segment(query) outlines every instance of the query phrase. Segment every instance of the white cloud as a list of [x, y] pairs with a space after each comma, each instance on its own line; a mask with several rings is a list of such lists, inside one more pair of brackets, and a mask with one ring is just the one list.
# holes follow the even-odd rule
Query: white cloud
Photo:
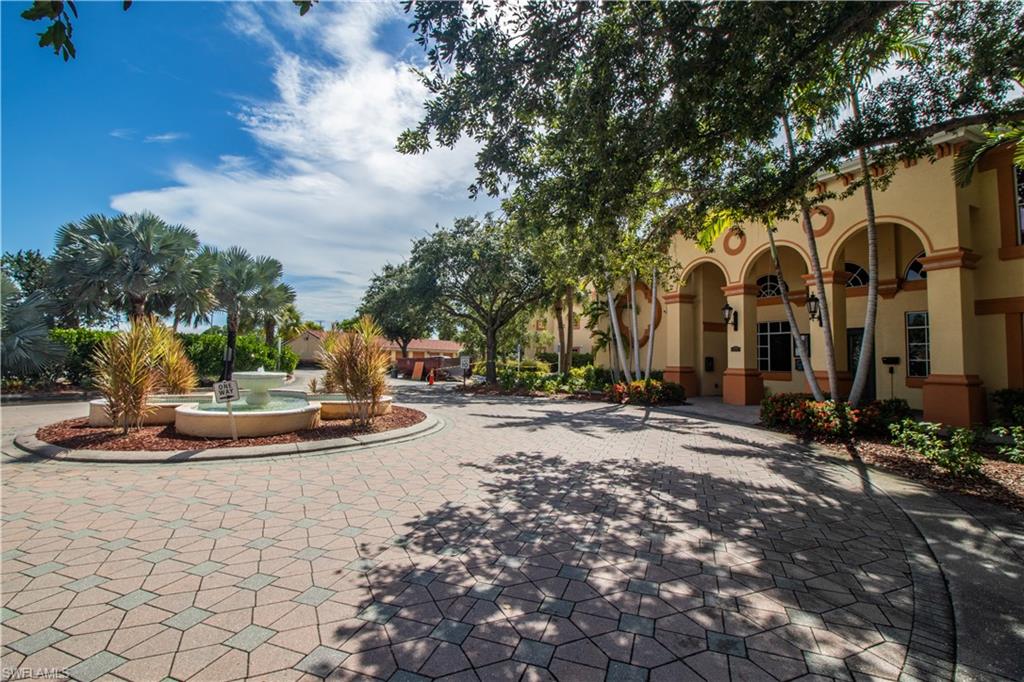
[[163, 143], [175, 141], [187, 137], [186, 133], [176, 132], [167, 132], [163, 133], [149, 135], [144, 138], [144, 142], [149, 143]]
[[133, 129], [121, 128], [110, 130], [109, 135], [119, 139], [131, 139], [135, 136], [135, 132]]
[[[291, 6], [236, 4], [229, 9], [230, 29], [264, 46], [273, 65], [274, 100], [247, 104], [238, 113], [239, 122], [255, 138], [268, 162], [235, 156], [222, 156], [218, 165], [209, 168], [185, 163], [172, 168], [173, 186], [114, 196], [112, 206], [123, 211], [149, 210], [198, 230], [202, 239], [219, 247], [237, 243], [253, 252], [278, 257], [299, 293], [299, 306], [308, 318], [330, 320], [350, 316], [372, 271], [407, 254], [412, 239], [460, 215], [492, 209], [495, 203], [467, 199], [467, 187], [474, 178], [475, 146], [463, 142], [453, 150], [436, 150], [424, 156], [404, 156], [393, 150], [399, 132], [419, 121], [426, 92], [409, 69], [411, 64], [384, 52], [373, 44], [378, 31], [389, 21], [405, 22], [393, 6], [368, 3], [317, 6], [312, 15], [299, 19]], [[301, 55], [284, 46], [293, 43], [304, 46]]]

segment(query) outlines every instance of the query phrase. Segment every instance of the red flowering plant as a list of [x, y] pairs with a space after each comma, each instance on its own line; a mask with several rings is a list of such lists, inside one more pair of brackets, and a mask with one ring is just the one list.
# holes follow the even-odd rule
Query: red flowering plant
[[811, 439], [825, 441], [845, 440], [855, 436], [867, 435], [874, 436], [885, 434], [889, 423], [910, 416], [910, 409], [905, 400], [873, 401], [856, 410], [846, 403], [837, 403], [831, 400], [817, 402], [810, 394], [784, 393], [766, 397], [761, 404], [761, 420], [763, 425], [772, 429], [789, 432]]
[[654, 379], [632, 381], [628, 384], [621, 382], [610, 385], [607, 390], [605, 397], [611, 402], [649, 405], [662, 404], [677, 404], [685, 401], [685, 390], [681, 385], [670, 382], [664, 383]]

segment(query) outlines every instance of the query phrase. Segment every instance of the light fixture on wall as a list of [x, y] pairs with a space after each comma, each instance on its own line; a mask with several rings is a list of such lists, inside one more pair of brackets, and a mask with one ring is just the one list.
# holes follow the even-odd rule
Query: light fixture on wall
[[818, 321], [819, 326], [823, 326], [823, 322], [820, 307], [820, 301], [814, 293], [812, 293], [807, 297], [806, 304], [810, 321]]
[[738, 313], [727, 301], [722, 308], [722, 315], [724, 320], [727, 325], [731, 323], [734, 330], [738, 330]]

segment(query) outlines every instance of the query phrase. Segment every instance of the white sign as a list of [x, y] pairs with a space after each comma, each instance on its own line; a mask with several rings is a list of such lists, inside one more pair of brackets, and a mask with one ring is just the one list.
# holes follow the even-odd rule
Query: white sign
[[232, 380], [213, 383], [214, 394], [216, 402], [221, 403], [239, 400], [239, 390], [237, 381]]
[[467, 355], [462, 355], [460, 358], [460, 365], [462, 369], [469, 369], [471, 365], [470, 360], [471, 362], [471, 357]]

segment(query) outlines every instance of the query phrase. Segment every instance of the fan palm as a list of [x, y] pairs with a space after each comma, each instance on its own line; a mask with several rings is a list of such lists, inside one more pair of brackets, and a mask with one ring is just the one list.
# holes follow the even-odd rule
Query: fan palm
[[166, 295], [166, 307], [173, 310], [173, 328], [175, 332], [180, 324], [194, 326], [211, 322], [211, 316], [217, 306], [213, 288], [216, 277], [218, 256], [215, 250], [205, 246], [199, 250], [195, 257], [181, 263], [176, 270], [176, 276], [173, 281], [172, 288]]
[[198, 236], [195, 232], [179, 225], [169, 225], [151, 212], [110, 217], [96, 214], [87, 216], [76, 223], [68, 223], [59, 229], [53, 268], [58, 284], [74, 292], [87, 310], [94, 311], [114, 308], [126, 313], [133, 319], [141, 318], [149, 312], [166, 313], [165, 305], [183, 266], [194, 257], [199, 248]]
[[969, 142], [961, 149], [956, 158], [953, 169], [954, 178], [959, 186], [965, 186], [970, 183], [977, 166], [985, 154], [999, 147], [1016, 145], [1013, 158], [1013, 164], [1024, 168], [1024, 123], [1005, 126], [1001, 126], [985, 132], [985, 140], [978, 142]]
[[242, 326], [248, 328], [263, 327], [266, 345], [273, 345], [278, 325], [284, 323], [288, 314], [288, 308], [293, 305], [296, 297], [295, 290], [290, 285], [283, 283], [278, 283], [263, 287], [249, 300], [242, 310]]
[[64, 353], [64, 347], [50, 339], [45, 315], [50, 311], [51, 304], [42, 292], [35, 292], [24, 298], [13, 280], [3, 273], [0, 288], [2, 324], [0, 331], [4, 372], [22, 375], [37, 373], [47, 365], [60, 360]]
[[242, 312], [261, 291], [277, 286], [283, 273], [283, 268], [280, 262], [270, 257], [254, 257], [241, 247], [232, 247], [219, 253], [217, 258], [216, 275], [213, 291], [219, 309], [225, 311], [227, 319], [227, 339], [228, 351], [221, 379], [229, 379], [233, 371], [233, 355]]

